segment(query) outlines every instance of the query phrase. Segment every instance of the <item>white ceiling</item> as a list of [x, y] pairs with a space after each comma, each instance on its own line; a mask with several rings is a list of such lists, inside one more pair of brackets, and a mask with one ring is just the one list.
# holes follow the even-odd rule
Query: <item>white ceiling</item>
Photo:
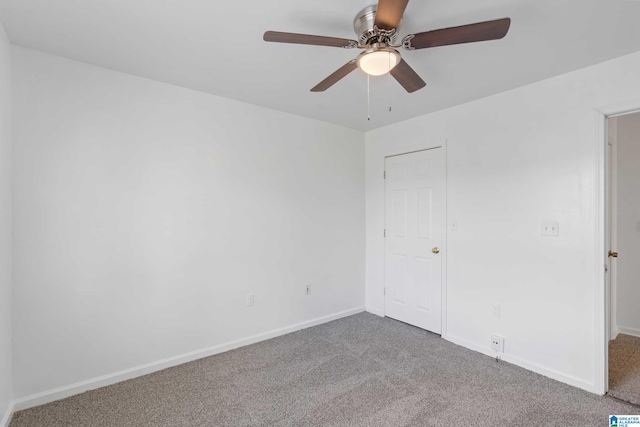
[[[406, 10], [401, 35], [504, 17], [512, 17], [511, 30], [504, 40], [403, 52], [403, 56], [428, 84], [426, 88], [409, 95], [393, 80], [390, 86], [387, 77], [371, 78], [371, 121], [367, 121], [366, 76], [358, 69], [324, 93], [312, 93], [308, 90], [358, 54], [358, 50], [262, 42], [265, 29], [349, 38], [355, 38], [352, 22], [357, 12], [373, 2], [365, 0], [246, 0], [242, 1], [194, 0], [0, 0], [0, 19], [14, 44], [113, 69], [271, 108], [363, 130], [369, 130], [493, 94], [640, 50], [640, 2], [618, 0], [412, 0]], [[389, 99], [394, 110], [388, 111]]]

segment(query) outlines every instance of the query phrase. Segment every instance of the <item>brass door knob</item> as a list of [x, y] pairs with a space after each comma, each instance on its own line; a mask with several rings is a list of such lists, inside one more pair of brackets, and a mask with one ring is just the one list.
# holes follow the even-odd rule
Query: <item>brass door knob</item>
[[434, 254], [438, 254], [440, 251], [441, 250], [437, 247], [434, 247], [432, 250], [432, 251]]
[[618, 253], [614, 251], [611, 251], [611, 249], [608, 253], [608, 257], [616, 258], [618, 257]]

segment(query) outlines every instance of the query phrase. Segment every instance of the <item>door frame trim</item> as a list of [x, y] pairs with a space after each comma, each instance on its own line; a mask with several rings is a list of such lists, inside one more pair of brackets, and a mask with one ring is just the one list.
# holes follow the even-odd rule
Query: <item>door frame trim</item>
[[595, 244], [594, 262], [596, 283], [595, 290], [595, 324], [596, 328], [595, 351], [595, 371], [594, 375], [595, 383], [595, 392], [602, 395], [606, 394], [608, 390], [608, 332], [611, 326], [607, 315], [606, 278], [604, 272], [604, 267], [607, 262], [606, 224], [610, 181], [607, 151], [608, 147], [608, 119], [624, 115], [640, 112], [640, 100], [594, 108], [595, 127], [596, 133], [595, 137], [594, 188]]
[[[448, 250], [447, 233], [449, 221], [448, 216], [448, 200], [447, 196], [448, 192], [447, 186], [448, 178], [447, 139], [436, 141], [429, 143], [419, 148], [401, 152], [392, 152], [385, 154], [382, 160], [383, 170], [386, 172], [385, 162], [387, 158], [424, 151], [443, 148], [444, 166], [444, 223], [442, 231], [442, 245], [443, 247], [441, 260], [442, 264], [441, 269], [442, 273], [441, 294], [441, 337], [447, 337], [447, 258]], [[383, 270], [383, 292], [386, 287], [386, 283], [384, 279], [386, 278], [386, 250], [385, 250]], [[384, 222], [386, 225], [386, 194], [383, 198], [383, 216]], [[383, 293], [383, 316], [386, 316], [386, 299]], [[386, 249], [386, 240], [384, 243]]]

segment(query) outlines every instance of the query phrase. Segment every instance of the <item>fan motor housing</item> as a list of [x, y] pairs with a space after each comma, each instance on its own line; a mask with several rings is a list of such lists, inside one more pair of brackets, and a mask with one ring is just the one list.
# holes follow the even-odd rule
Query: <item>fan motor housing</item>
[[385, 36], [387, 42], [391, 43], [395, 42], [402, 20], [395, 31], [387, 32], [386, 31], [377, 29], [374, 24], [376, 15], [377, 5], [370, 5], [357, 14], [354, 20], [354, 31], [358, 37], [358, 41], [361, 46], [367, 46], [372, 45], [375, 43], [385, 42], [385, 40], [381, 40], [381, 36]]

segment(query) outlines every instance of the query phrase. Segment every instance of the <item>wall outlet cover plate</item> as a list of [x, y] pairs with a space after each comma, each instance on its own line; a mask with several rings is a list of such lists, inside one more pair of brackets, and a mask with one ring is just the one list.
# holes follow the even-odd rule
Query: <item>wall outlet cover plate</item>
[[541, 224], [541, 235], [544, 236], [552, 236], [556, 237], [559, 236], [559, 222], [547, 221], [543, 221]]
[[503, 337], [496, 335], [492, 335], [491, 338], [491, 348], [495, 351], [499, 353], [503, 353], [504, 351], [504, 337]]

